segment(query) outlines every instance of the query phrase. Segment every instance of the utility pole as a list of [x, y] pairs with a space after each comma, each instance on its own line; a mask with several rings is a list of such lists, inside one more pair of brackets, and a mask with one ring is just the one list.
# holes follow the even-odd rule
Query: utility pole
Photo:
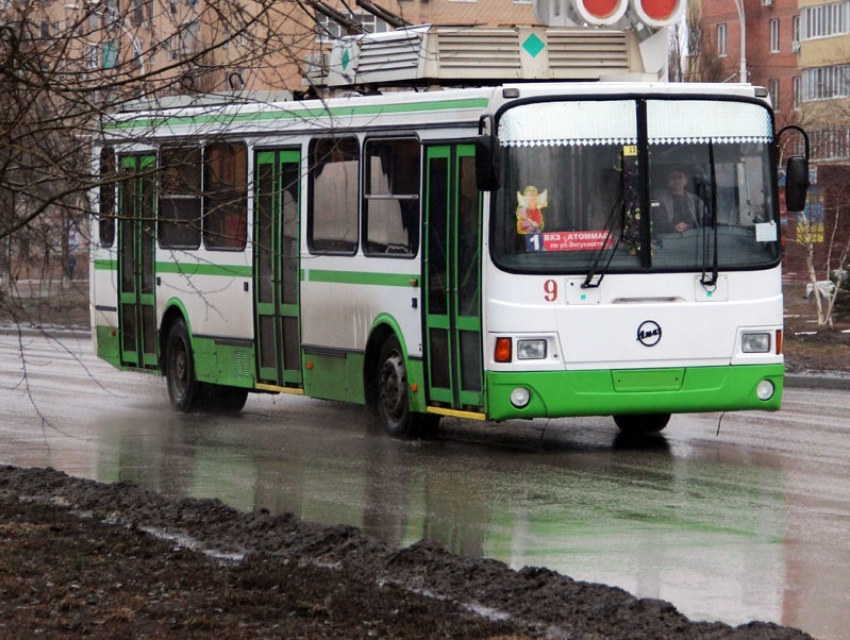
[[740, 62], [739, 81], [743, 83], [748, 81], [746, 54], [746, 18], [744, 8], [744, 0], [734, 0], [738, 15], [740, 24]]

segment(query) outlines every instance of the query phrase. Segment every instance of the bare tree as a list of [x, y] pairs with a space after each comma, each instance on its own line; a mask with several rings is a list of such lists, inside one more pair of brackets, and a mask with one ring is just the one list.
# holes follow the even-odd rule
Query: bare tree
[[300, 91], [305, 58], [318, 47], [316, 15], [298, 1], [246, 0], [129, 0], [69, 0], [66, 4], [55, 0], [47, 3], [8, 3], [0, 12], [0, 205], [0, 291], [6, 290], [4, 305], [10, 302], [10, 290], [18, 278], [45, 281], [73, 277], [86, 240], [88, 197], [101, 181], [115, 179], [116, 175], [94, 175], [91, 171], [91, 141], [115, 113], [133, 106], [151, 105], [174, 95], [200, 99], [207, 93], [227, 93], [234, 98], [250, 90], [287, 91], [295, 95]]
[[798, 214], [796, 224], [796, 234], [790, 241], [801, 248], [805, 257], [805, 267], [810, 291], [816, 305], [818, 326], [833, 328], [836, 304], [841, 296], [847, 295], [847, 277], [850, 266], [850, 189], [847, 182], [850, 172], [846, 166], [833, 165], [819, 168], [819, 184], [811, 188], [806, 210]]
[[671, 82], [682, 82], [686, 81], [684, 64], [688, 53], [686, 49], [687, 45], [687, 30], [686, 25], [678, 24], [672, 27], [670, 31], [670, 40], [668, 52], [668, 80]]

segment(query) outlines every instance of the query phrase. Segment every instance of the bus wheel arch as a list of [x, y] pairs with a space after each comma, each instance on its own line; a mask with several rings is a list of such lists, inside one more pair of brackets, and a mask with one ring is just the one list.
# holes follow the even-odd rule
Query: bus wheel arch
[[249, 389], [241, 387], [227, 386], [199, 381], [196, 374], [194, 354], [191, 338], [191, 330], [184, 310], [176, 304], [169, 307], [163, 317], [160, 333], [160, 364], [162, 372], [165, 376], [171, 405], [180, 412], [208, 411], [225, 414], [235, 414], [241, 411], [247, 400]]
[[388, 324], [383, 323], [376, 326], [372, 332], [367, 342], [365, 353], [363, 376], [364, 391], [366, 404], [368, 408], [377, 414], [378, 390], [378, 380], [375, 372], [377, 371], [379, 359], [384, 342], [391, 336], [395, 336], [394, 331]]
[[381, 325], [372, 335], [368, 343], [364, 371], [367, 404], [374, 412], [379, 423], [390, 436], [405, 439], [427, 436], [435, 429], [439, 417], [414, 412], [411, 407], [410, 388], [406, 356], [396, 333], [386, 325]]
[[166, 355], [168, 347], [168, 341], [170, 332], [175, 322], [180, 321], [186, 325], [188, 331], [190, 331], [185, 312], [178, 305], [170, 305], [164, 313], [160, 324], [159, 339], [159, 360], [161, 373], [166, 374]]

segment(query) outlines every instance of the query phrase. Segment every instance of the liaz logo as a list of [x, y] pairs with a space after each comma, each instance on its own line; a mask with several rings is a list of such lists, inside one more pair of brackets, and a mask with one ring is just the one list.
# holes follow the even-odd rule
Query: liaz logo
[[647, 347], [654, 347], [660, 340], [662, 335], [662, 331], [659, 324], [653, 321], [645, 321], [638, 327], [637, 334], [637, 340], [643, 345]]

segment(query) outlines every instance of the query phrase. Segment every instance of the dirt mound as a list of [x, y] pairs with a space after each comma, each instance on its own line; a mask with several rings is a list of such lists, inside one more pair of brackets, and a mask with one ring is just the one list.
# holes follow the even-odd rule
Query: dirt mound
[[759, 622], [734, 628], [721, 623], [692, 623], [667, 602], [636, 598], [620, 589], [575, 581], [547, 569], [527, 568], [515, 572], [499, 561], [456, 556], [431, 543], [421, 542], [403, 550], [393, 549], [349, 526], [328, 527], [302, 521], [291, 515], [271, 516], [267, 512], [241, 513], [214, 500], [170, 500], [127, 483], [108, 485], [70, 477], [54, 470], [1, 467], [0, 482], [0, 639], [39, 634], [54, 638], [87, 636], [93, 638], [271, 638], [573, 638], [710, 638], [785, 639], [810, 637], [800, 631]]

